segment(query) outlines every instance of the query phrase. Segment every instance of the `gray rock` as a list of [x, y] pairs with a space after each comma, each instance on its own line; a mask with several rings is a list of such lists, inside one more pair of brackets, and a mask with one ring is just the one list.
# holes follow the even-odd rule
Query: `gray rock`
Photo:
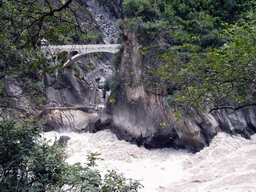
[[66, 145], [71, 138], [67, 136], [60, 136], [59, 140], [56, 142], [62, 145]]
[[[106, 111], [112, 116], [111, 131], [115, 133], [119, 139], [123, 139], [127, 141], [135, 143], [139, 145], [143, 145], [148, 148], [168, 147], [181, 148], [186, 148], [191, 151], [196, 152], [209, 145], [213, 137], [219, 132], [223, 131], [232, 134], [240, 134], [247, 138], [256, 132], [256, 118], [255, 107], [246, 108], [238, 111], [224, 110], [213, 111], [211, 114], [198, 114], [191, 109], [193, 115], [189, 118], [174, 119], [169, 117], [175, 115], [175, 107], [173, 112], [170, 107], [166, 106], [165, 101], [166, 92], [164, 87], [153, 92], [147, 92], [146, 83], [142, 81], [146, 67], [153, 67], [158, 64], [150, 58], [145, 60], [141, 53], [142, 49], [134, 33], [124, 31], [124, 35], [129, 39], [124, 46], [124, 51], [122, 55], [122, 62], [118, 67], [116, 74], [117, 81], [120, 85], [115, 103], [107, 105]], [[129, 68], [129, 74], [126, 72]], [[164, 127], [160, 126], [164, 123]]]

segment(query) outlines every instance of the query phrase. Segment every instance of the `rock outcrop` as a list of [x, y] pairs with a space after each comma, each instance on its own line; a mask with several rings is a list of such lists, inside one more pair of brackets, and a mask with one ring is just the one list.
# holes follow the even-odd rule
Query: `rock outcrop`
[[[143, 50], [134, 32], [130, 31], [124, 31], [124, 34], [127, 38], [123, 45], [122, 59], [120, 64], [117, 67], [116, 76], [116, 80], [119, 85], [119, 90], [114, 102], [108, 104], [105, 113], [111, 116], [111, 123], [108, 124], [111, 130], [121, 139], [142, 145], [148, 148], [168, 147], [181, 148], [186, 148], [193, 152], [198, 151], [209, 144], [213, 137], [219, 132], [223, 131], [232, 134], [240, 134], [247, 138], [256, 132], [256, 108], [252, 107], [243, 109], [239, 111], [225, 110], [220, 110], [209, 113], [201, 114], [194, 112], [190, 118], [177, 119], [169, 117], [175, 115], [175, 108], [171, 110], [172, 106], [166, 104], [167, 91], [163, 89], [159, 91], [152, 92], [148, 91], [147, 86], [148, 82], [143, 81], [146, 70], [153, 62], [148, 60], [141, 53]], [[153, 63], [153, 65], [157, 65], [157, 63]], [[103, 124], [106, 128], [106, 123]]]
[[92, 58], [86, 58], [82, 59], [73, 67], [65, 69], [62, 71], [58, 70], [54, 73], [50, 75], [48, 74], [44, 77], [44, 81], [46, 88], [46, 97], [49, 102], [39, 116], [45, 120], [46, 124], [45, 131], [51, 131], [53, 130], [61, 132], [66, 131], [87, 131], [94, 132], [94, 123], [98, 121], [99, 118], [97, 113], [104, 104], [109, 95], [108, 91], [105, 90], [105, 84], [108, 79], [111, 78], [112, 72], [110, 59], [109, 57], [113, 54], [104, 54], [102, 58], [98, 61]]
[[117, 19], [125, 17], [124, 16], [122, 10], [122, 6], [123, 0], [86, 0], [86, 4], [87, 4], [89, 10], [91, 10], [94, 15], [95, 20], [97, 25], [101, 31], [105, 36], [103, 39], [106, 44], [113, 43], [117, 43], [118, 39], [118, 34], [120, 31], [118, 27], [117, 26]]
[[76, 110], [68, 109], [60, 110], [56, 109], [49, 112], [48, 112], [44, 115], [43, 116], [46, 122], [45, 129], [43, 130], [48, 131], [49, 131], [68, 132], [93, 132], [94, 130], [94, 123], [99, 119], [98, 114], [94, 113], [92, 114], [84, 112], [80, 110]]
[[[104, 105], [110, 93], [106, 93], [104, 84], [112, 76], [111, 55], [105, 53], [103, 61], [97, 61], [91, 58], [86, 58], [78, 61], [77, 65], [63, 71], [57, 70], [52, 74], [48, 74], [44, 77], [38, 77], [44, 84], [46, 88], [46, 97], [49, 102], [43, 111], [39, 114], [46, 122], [45, 131], [56, 130], [62, 132], [63, 130], [70, 131], [88, 131], [93, 132], [104, 129], [109, 129], [121, 139], [151, 148], [173, 147], [174, 148], [186, 148], [192, 151], [198, 151], [209, 144], [214, 136], [219, 132], [223, 131], [232, 134], [240, 134], [247, 138], [256, 132], [256, 108], [252, 107], [241, 109], [237, 111], [233, 111], [229, 109], [217, 110], [210, 113], [199, 114], [194, 111], [190, 118], [182, 118], [180, 119], [170, 118], [178, 112], [176, 108], [166, 102], [169, 92], [166, 87], [162, 87], [153, 91], [149, 91], [150, 84], [155, 84], [158, 82], [152, 77], [150, 82], [145, 75], [150, 67], [155, 67], [159, 64], [152, 59], [145, 57], [140, 41], [134, 31], [122, 30], [123, 46], [119, 54], [120, 62], [116, 62], [115, 83], [115, 88], [104, 112], [98, 115], [92, 111], [89, 112], [90, 106], [97, 104]], [[106, 1], [104, 5], [100, 7], [103, 1], [87, 0], [86, 3], [95, 15], [96, 22], [98, 26], [106, 36], [104, 40], [107, 44], [117, 40], [117, 34], [119, 30], [115, 23], [118, 18], [124, 18], [121, 8], [122, 0]], [[19, 107], [27, 113], [31, 112], [28, 96], [20, 96], [22, 92], [17, 82], [9, 77], [6, 81], [7, 91], [11, 94], [14, 107]], [[38, 113], [38, 111], [34, 111], [32, 114]]]

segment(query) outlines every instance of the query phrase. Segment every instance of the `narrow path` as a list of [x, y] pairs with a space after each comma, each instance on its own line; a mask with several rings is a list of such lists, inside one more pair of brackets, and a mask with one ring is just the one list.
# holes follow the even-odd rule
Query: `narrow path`
[[39, 113], [38, 117], [40, 117], [45, 114], [51, 112], [49, 111], [58, 110], [63, 110], [61, 111], [70, 110], [79, 110], [83, 111], [87, 113], [92, 113], [97, 112], [102, 110], [103, 106], [99, 105], [78, 105], [74, 106], [57, 106], [55, 107], [47, 106]]

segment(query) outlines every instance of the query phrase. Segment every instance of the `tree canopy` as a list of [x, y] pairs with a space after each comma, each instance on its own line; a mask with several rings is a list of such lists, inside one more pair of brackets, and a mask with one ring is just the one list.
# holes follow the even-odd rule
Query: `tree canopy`
[[[44, 94], [44, 86], [38, 77], [38, 73], [44, 75], [62, 66], [50, 66], [51, 59], [47, 59], [45, 55], [40, 51], [41, 45], [40, 40], [44, 38], [51, 44], [67, 44], [97, 42], [102, 41], [102, 35], [97, 33], [90, 14], [82, 0], [0, 0], [0, 112], [0, 191], [73, 191], [135, 191], [142, 186], [138, 181], [128, 180], [114, 171], [109, 171], [103, 179], [101, 175], [94, 167], [98, 154], [94, 154], [88, 155], [88, 163], [85, 165], [78, 164], [70, 165], [66, 163], [65, 148], [57, 142], [53, 145], [49, 145], [46, 140], [42, 140], [40, 135], [44, 125], [38, 119], [14, 120], [8, 117], [5, 113], [9, 114], [7, 108], [14, 108], [20, 110], [18, 106], [12, 105], [14, 97], [20, 97], [21, 93], [32, 101], [32, 104], [45, 104], [40, 100], [45, 101]], [[14, 94], [9, 93], [6, 89], [6, 83], [8, 78], [16, 79], [22, 91]], [[78, 14], [83, 9], [85, 15]]]
[[162, 69], [153, 72], [166, 79], [171, 83], [176, 84], [179, 88], [180, 92], [175, 95], [175, 100], [182, 103], [185, 108], [194, 107], [204, 111], [207, 107], [211, 111], [215, 109], [225, 109], [223, 108], [237, 110], [243, 107], [255, 105], [255, 65], [256, 61], [255, 54], [255, 36], [256, 32], [255, 30], [254, 21], [240, 25], [235, 24], [226, 29], [223, 34], [222, 34], [227, 41], [224, 45], [219, 48], [210, 48], [204, 52], [192, 53], [189, 56], [189, 61], [185, 62], [180, 59], [177, 52], [173, 52], [170, 54], [165, 54], [163, 58], [167, 62]]
[[[10, 106], [10, 97], [6, 94], [5, 85], [5, 77], [10, 76], [17, 78], [21, 88], [26, 91], [36, 89], [35, 93], [30, 91], [30, 97], [36, 101], [38, 101], [38, 97], [43, 98], [42, 94], [44, 87], [42, 83], [37, 79], [37, 74], [45, 75], [48, 72], [53, 72], [56, 68], [60, 68], [60, 65], [50, 65], [51, 62], [55, 61], [54, 57], [46, 59], [46, 55], [39, 51], [41, 47], [40, 41], [43, 39], [47, 39], [47, 44], [71, 44], [86, 43], [102, 41], [102, 36], [92, 23], [93, 21], [91, 13], [86, 8], [82, 0], [68, 0], [64, 1], [58, 0], [45, 0], [41, 1], [37, 0], [30, 1], [24, 0], [0, 0], [0, 56], [0, 96], [1, 94], [0, 103], [1, 107]], [[57, 57], [60, 62], [62, 57]], [[39, 103], [44, 104], [43, 99]]]
[[41, 123], [34, 120], [18, 121], [7, 119], [0, 120], [0, 189], [2, 192], [17, 191], [39, 191], [94, 191], [100, 192], [117, 191], [121, 191], [125, 192], [136, 191], [142, 185], [137, 181], [128, 180], [114, 171], [110, 171], [102, 178], [101, 174], [95, 167], [99, 154], [96, 153], [88, 154], [88, 163], [84, 165], [78, 164], [70, 165], [65, 162], [66, 158], [65, 151], [65, 145], [55, 141], [54, 145], [50, 145], [45, 139], [43, 140], [40, 135], [42, 127]]
[[158, 65], [147, 74], [152, 75], [159, 79], [158, 82], [172, 90], [169, 97], [173, 103], [181, 109], [183, 114], [193, 108], [203, 112], [207, 109], [210, 112], [217, 109], [222, 109], [226, 108], [236, 110], [249, 106], [255, 105], [255, 47], [255, 4], [250, 1], [242, 1], [238, 0], [226, 1], [209, 1], [196, 0], [192, 1], [180, 0], [168, 1], [170, 0], [142, 0], [138, 1], [130, 0], [126, 0], [123, 5], [126, 18], [123, 22], [119, 21], [122, 27], [134, 30], [140, 42], [144, 47], [142, 53], [145, 57], [152, 57], [152, 52], [155, 56], [155, 60], [159, 61]]

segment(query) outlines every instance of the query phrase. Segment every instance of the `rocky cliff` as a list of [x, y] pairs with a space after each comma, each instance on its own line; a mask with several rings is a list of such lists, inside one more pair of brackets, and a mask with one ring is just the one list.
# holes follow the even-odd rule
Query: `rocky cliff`
[[[178, 112], [174, 104], [167, 102], [169, 96], [173, 94], [175, 90], [169, 90], [165, 83], [158, 87], [158, 79], [148, 73], [148, 69], [157, 68], [159, 62], [154, 55], [154, 48], [149, 56], [143, 53], [143, 47], [140, 39], [134, 30], [118, 29], [116, 24], [116, 20], [124, 17], [121, 6], [123, 1], [119, 0], [111, 1], [103, 1], [87, 0], [85, 5], [94, 13], [96, 22], [99, 28], [105, 35], [104, 43], [109, 43], [118, 41], [118, 33], [121, 32], [123, 45], [119, 52], [115, 57], [115, 72], [111, 95], [104, 112], [98, 114], [89, 111], [96, 108], [87, 107], [95, 104], [100, 105], [104, 105], [108, 96], [106, 92], [104, 84], [112, 75], [112, 66], [111, 59], [112, 55], [108, 54], [103, 55], [99, 60], [87, 57], [81, 60], [70, 69], [61, 70], [57, 70], [52, 74], [47, 74], [43, 77], [39, 75], [37, 78], [43, 83], [46, 90], [45, 94], [48, 101], [43, 109], [33, 107], [30, 102], [29, 95], [21, 96], [22, 91], [18, 82], [15, 78], [6, 77], [6, 86], [7, 90], [12, 97], [10, 102], [13, 109], [18, 108], [26, 114], [42, 117], [46, 123], [45, 130], [94, 131], [102, 129], [109, 129], [117, 135], [119, 139], [123, 139], [150, 148], [168, 147], [181, 148], [186, 148], [192, 151], [197, 151], [208, 145], [216, 134], [222, 131], [232, 134], [240, 134], [247, 138], [256, 132], [256, 107], [245, 108], [238, 111], [226, 110], [216, 110], [210, 113], [197, 113], [195, 109], [189, 118], [170, 118]], [[19, 118], [13, 111], [12, 117]], [[96, 78], [98, 83], [96, 88]]]
[[148, 148], [167, 147], [182, 148], [186, 148], [194, 152], [200, 150], [209, 144], [214, 136], [219, 132], [223, 131], [232, 134], [240, 134], [247, 138], [256, 132], [256, 122], [255, 107], [244, 108], [238, 111], [228, 110], [217, 110], [210, 113], [197, 113], [196, 109], [189, 118], [180, 118], [182, 119], [170, 118], [176, 113], [175, 106], [166, 103], [167, 95], [174, 94], [163, 85], [155, 91], [149, 90], [150, 85], [157, 84], [157, 80], [147, 74], [147, 69], [158, 66], [158, 61], [151, 57], [146, 57], [142, 52], [142, 46], [134, 31], [124, 30], [122, 35], [125, 37], [123, 45], [123, 51], [120, 52], [121, 58], [120, 63], [117, 63], [116, 80], [119, 85], [118, 93], [113, 102], [107, 105], [106, 113], [111, 116], [112, 121], [109, 125], [110, 129], [121, 139], [143, 145]]

